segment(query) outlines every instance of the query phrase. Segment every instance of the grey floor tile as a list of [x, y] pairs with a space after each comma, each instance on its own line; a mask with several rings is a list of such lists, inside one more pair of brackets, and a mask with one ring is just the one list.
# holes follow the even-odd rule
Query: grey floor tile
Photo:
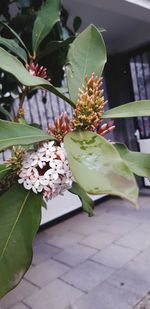
[[134, 223], [126, 220], [124, 218], [122, 219], [113, 218], [113, 221], [111, 217], [107, 214], [110, 220], [109, 224], [106, 225], [104, 219], [104, 225], [102, 222], [100, 225], [100, 230], [102, 230], [111, 233], [115, 234], [124, 235], [127, 233], [131, 232], [137, 228], [139, 227], [139, 225], [138, 223]]
[[94, 288], [97, 285], [105, 280], [112, 274], [113, 270], [109, 268], [91, 261], [87, 261], [74, 268], [67, 273], [61, 276], [62, 279], [66, 282], [74, 286], [75, 287], [87, 292]]
[[[118, 217], [118, 215], [122, 216], [123, 219], [128, 213], [130, 213], [133, 208], [131, 204], [127, 201], [123, 200], [119, 198], [112, 198], [103, 203], [102, 204], [105, 210], [105, 212], [109, 213], [110, 214], [117, 215]], [[98, 208], [100, 208], [99, 206]]]
[[128, 262], [137, 256], [137, 250], [129, 249], [131, 248], [126, 248], [113, 244], [111, 244], [111, 245], [106, 248], [105, 248], [93, 256], [92, 259], [93, 260], [97, 262], [101, 263], [107, 266], [115, 268], [120, 268], [122, 267]]
[[15, 305], [22, 301], [23, 300], [27, 297], [34, 294], [35, 292], [39, 290], [38, 288], [34, 286], [30, 283], [24, 280], [22, 280], [18, 286], [15, 289], [10, 292], [4, 297], [0, 301], [0, 308], [3, 309], [10, 308]]
[[56, 246], [56, 247], [64, 249], [65, 248], [78, 242], [83, 239], [83, 236], [73, 232], [64, 232], [66, 233], [62, 233], [59, 235], [55, 235], [48, 238], [47, 243], [51, 245]]
[[143, 232], [143, 230], [139, 227], [140, 228], [136, 229], [130, 233], [129, 233], [123, 237], [122, 236], [119, 240], [115, 241], [115, 243], [120, 245], [123, 246], [139, 250], [140, 252], [148, 247], [149, 247], [150, 243], [150, 238], [148, 233]]
[[27, 298], [24, 302], [31, 307], [33, 309], [64, 309], [68, 306], [72, 305], [77, 299], [83, 295], [83, 293], [82, 292], [67, 284], [59, 280], [56, 280], [39, 291], [31, 297]]
[[55, 255], [54, 258], [56, 260], [67, 264], [71, 266], [75, 266], [80, 263], [93, 256], [97, 251], [97, 250], [78, 244], [75, 245], [70, 247], [69, 247], [63, 250], [61, 250], [61, 252]]
[[28, 309], [30, 308], [25, 305], [26, 304], [21, 303], [18, 303], [18, 304], [10, 308], [13, 309]]
[[41, 244], [45, 243], [48, 237], [48, 236], [45, 231], [41, 231], [43, 232], [39, 232], [36, 236], [33, 242], [33, 247]]
[[146, 264], [149, 268], [150, 266], [150, 247], [149, 247], [143, 251], [136, 256], [134, 260], [141, 263]]
[[45, 243], [41, 243], [38, 245], [34, 246], [33, 251], [33, 258], [32, 263], [33, 265], [37, 265], [52, 257], [60, 251], [60, 249], [53, 246], [49, 245]]
[[91, 236], [86, 237], [80, 241], [80, 243], [97, 249], [102, 249], [109, 245], [116, 240], [117, 241], [121, 237], [115, 234], [105, 232], [101, 231], [98, 232], [93, 235], [89, 235]]
[[80, 220], [73, 222], [73, 219], [70, 225], [70, 229], [72, 232], [79, 233], [81, 235], [85, 236], [90, 235], [95, 233], [99, 230], [100, 226], [100, 223], [95, 220], [96, 216], [92, 217], [89, 218], [86, 214], [82, 214], [82, 218], [81, 216]]
[[149, 267], [137, 262], [133, 261], [134, 262], [129, 262], [126, 266], [118, 271], [117, 271], [109, 277], [108, 282], [123, 290], [127, 290], [136, 294], [140, 296], [141, 298], [150, 288], [150, 275]]
[[103, 283], [98, 286], [94, 289], [88, 294], [84, 296], [83, 296], [74, 304], [76, 305], [71, 308], [74, 309], [124, 309], [131, 309], [134, 304], [139, 300], [138, 296], [128, 291], [124, 291], [120, 289], [115, 287], [112, 285], [107, 283]]
[[70, 269], [66, 266], [58, 262], [51, 259], [48, 260], [30, 269], [29, 270], [25, 276], [25, 278], [39, 287], [42, 287], [47, 284], [54, 280], [59, 276], [66, 272], [66, 271]]

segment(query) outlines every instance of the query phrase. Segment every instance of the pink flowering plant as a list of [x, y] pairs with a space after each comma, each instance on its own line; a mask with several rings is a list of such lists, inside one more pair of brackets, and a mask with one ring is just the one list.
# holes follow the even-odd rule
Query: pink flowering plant
[[[66, 72], [68, 87], [68, 94], [52, 85], [47, 76], [46, 68], [39, 66], [37, 62], [38, 49], [45, 37], [59, 19], [60, 1], [46, 0], [42, 6], [34, 23], [32, 41], [32, 52], [28, 50], [21, 38], [9, 27], [15, 38], [15, 47], [5, 39], [3, 43], [4, 48], [0, 47], [0, 69], [15, 77], [21, 90], [19, 107], [16, 118], [11, 121], [0, 120], [0, 151], [11, 149], [11, 157], [0, 165], [0, 298], [18, 284], [32, 262], [32, 243], [39, 227], [41, 216], [41, 208], [44, 203], [67, 190], [79, 196], [84, 210], [91, 216], [93, 212], [93, 202], [88, 194], [109, 194], [118, 196], [126, 199], [136, 206], [138, 205], [138, 189], [134, 174], [150, 178], [150, 155], [131, 151], [123, 144], [115, 144], [105, 138], [106, 134], [114, 129], [113, 121], [104, 122], [105, 119], [144, 116], [150, 116], [150, 101], [142, 101], [132, 102], [106, 111], [107, 103], [104, 99], [102, 74], [106, 60], [106, 48], [100, 30], [93, 25], [88, 26], [85, 30], [78, 35], [70, 45], [66, 62]], [[24, 119], [25, 112], [24, 105], [24, 100], [28, 93], [36, 88], [43, 88], [53, 93], [64, 100], [74, 108], [72, 119], [69, 119], [66, 112], [61, 114], [60, 118], [55, 120], [54, 124], [49, 124], [47, 131], [28, 124]], [[25, 55], [23, 60], [19, 55], [18, 50], [22, 51], [21, 55]]]

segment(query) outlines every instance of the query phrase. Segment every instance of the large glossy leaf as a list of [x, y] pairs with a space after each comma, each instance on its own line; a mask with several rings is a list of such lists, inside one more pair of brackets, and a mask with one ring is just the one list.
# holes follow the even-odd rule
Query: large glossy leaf
[[19, 46], [16, 42], [15, 40], [11, 39], [7, 39], [0, 36], [0, 46], [4, 46], [6, 47], [16, 55], [22, 60], [26, 63], [27, 61], [27, 55], [24, 49]]
[[150, 100], [140, 100], [142, 101], [137, 101], [125, 104], [122, 105], [109, 110], [105, 112], [102, 116], [102, 118], [123, 118], [145, 116], [150, 116]]
[[33, 51], [36, 52], [39, 46], [42, 41], [48, 34], [51, 30], [55, 24], [57, 22], [61, 19], [59, 18], [60, 10], [60, 0], [46, 0], [43, 4], [38, 14], [34, 24], [32, 35], [32, 41]]
[[41, 217], [41, 210], [42, 196], [39, 194], [35, 195], [32, 191], [25, 190], [21, 185], [17, 184], [10, 189], [0, 197], [0, 298], [2, 298], [7, 292], [13, 288], [18, 284], [22, 277], [29, 267], [31, 263], [32, 259], [32, 242], [38, 229], [40, 223]]
[[39, 129], [32, 126], [27, 125], [13, 122], [8, 121], [0, 120], [0, 151], [14, 145], [26, 145], [35, 143], [40, 141], [52, 139], [50, 135], [42, 130]]
[[85, 212], [88, 213], [89, 216], [92, 216], [93, 215], [94, 203], [93, 201], [87, 194], [79, 184], [75, 182], [73, 182], [72, 187], [73, 188], [69, 189], [70, 192], [76, 195], [78, 195], [78, 196], [80, 199], [82, 203], [82, 207]]
[[38, 87], [42, 87], [52, 92], [57, 95], [61, 98], [67, 102], [71, 105], [74, 106], [73, 102], [72, 102], [66, 97], [56, 88], [46, 80], [42, 78], [34, 76], [28, 72], [21, 62], [14, 56], [8, 53], [7, 51], [0, 47], [0, 68], [10, 73], [18, 79], [20, 83], [26, 86], [35, 87], [40, 86]]
[[121, 158], [114, 146], [105, 139], [95, 133], [86, 131], [81, 131], [79, 132], [73, 132], [66, 135], [65, 140], [65, 147], [67, 151], [69, 163], [71, 169], [74, 177], [77, 182], [87, 193], [94, 194], [107, 194], [116, 195], [124, 198], [130, 201], [137, 206], [138, 189], [133, 175], [127, 165]]
[[0, 164], [0, 179], [1, 179], [7, 175], [9, 173], [10, 169], [9, 167], [8, 167], [4, 164]]
[[66, 70], [68, 83], [68, 87], [71, 100], [75, 102], [77, 98], [79, 90], [84, 83], [85, 75], [91, 76], [94, 71], [97, 75], [101, 75], [106, 61], [106, 50], [104, 42], [101, 34], [98, 30], [94, 25], [90, 25], [77, 37], [71, 45], [68, 53], [66, 66]]
[[120, 143], [117, 143], [114, 145], [121, 157], [126, 163], [132, 172], [137, 175], [150, 178], [150, 154], [143, 153], [139, 152], [130, 151], [125, 145]]

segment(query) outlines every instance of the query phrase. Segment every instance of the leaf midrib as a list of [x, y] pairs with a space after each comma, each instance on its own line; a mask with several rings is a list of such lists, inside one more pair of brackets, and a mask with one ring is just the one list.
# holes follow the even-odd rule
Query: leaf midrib
[[28, 135], [30, 136], [25, 136], [15, 137], [2, 139], [0, 140], [0, 144], [2, 142], [15, 140], [18, 139], [16, 140], [20, 139], [18, 140], [23, 139], [33, 138], [37, 137], [35, 138], [39, 137], [44, 139], [42, 140], [46, 139], [44, 140], [48, 139], [48, 136], [45, 136], [45, 137], [42, 135]]
[[[44, 26], [39, 33], [39, 35], [37, 35], [38, 33], [39, 32], [35, 31], [35, 36], [36, 38], [34, 46], [34, 50], [37, 50], [38, 47], [41, 42], [41, 38], [46, 27], [47, 26]], [[60, 20], [56, 18], [54, 24], [58, 21]], [[53, 25], [53, 24], [51, 21], [52, 25]]]
[[18, 214], [18, 215], [12, 227], [11, 231], [5, 244], [1, 255], [0, 257], [0, 261], [1, 261], [4, 255], [7, 248], [8, 244], [15, 229], [16, 225], [19, 220], [21, 214], [28, 198], [30, 193], [30, 191], [29, 191], [23, 202]]

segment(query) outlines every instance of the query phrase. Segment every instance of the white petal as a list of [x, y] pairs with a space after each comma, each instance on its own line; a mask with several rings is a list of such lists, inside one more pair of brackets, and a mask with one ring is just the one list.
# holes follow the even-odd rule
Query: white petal
[[31, 181], [30, 183], [29, 180], [27, 181], [25, 181], [24, 184], [23, 184], [25, 189], [30, 190], [32, 187]]
[[26, 175], [28, 177], [32, 175], [32, 170], [31, 166], [28, 170], [27, 168]]
[[25, 162], [23, 164], [23, 168], [27, 168], [31, 167], [31, 163]]
[[39, 186], [37, 190], [38, 192], [42, 192], [43, 188], [42, 186]]
[[35, 187], [33, 186], [32, 188], [33, 192], [37, 194], [37, 191]]
[[18, 183], [21, 184], [24, 182], [24, 179], [20, 178], [19, 180], [18, 178]]
[[54, 172], [55, 173], [52, 173], [51, 177], [53, 178], [51, 179], [57, 180], [59, 178], [58, 173]]
[[47, 179], [43, 179], [45, 178], [39, 180], [40, 182], [40, 184], [44, 185], [42, 186], [47, 186], [49, 182], [49, 180]]
[[49, 162], [49, 166], [53, 169], [55, 169], [56, 166], [55, 161], [51, 161], [53, 162]]
[[37, 189], [38, 188], [40, 184], [39, 180], [38, 178], [34, 184], [34, 187]]
[[38, 164], [41, 169], [44, 167], [42, 166], [44, 166], [42, 161], [38, 161]]

